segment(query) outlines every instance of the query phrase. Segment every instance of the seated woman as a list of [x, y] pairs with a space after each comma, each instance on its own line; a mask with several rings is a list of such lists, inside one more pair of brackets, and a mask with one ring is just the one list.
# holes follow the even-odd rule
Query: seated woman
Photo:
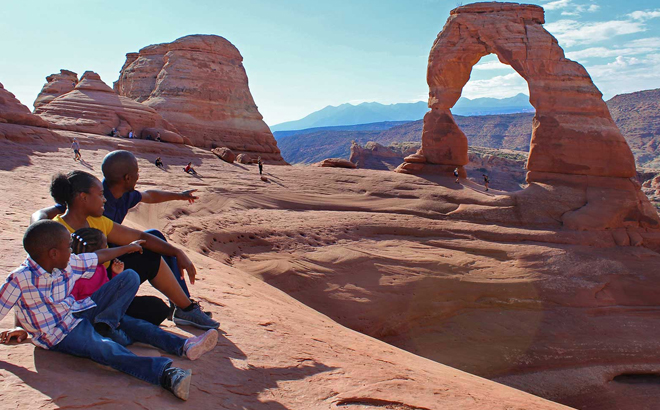
[[202, 311], [197, 303], [193, 303], [185, 294], [168, 265], [162, 259], [160, 255], [175, 256], [182, 276], [185, 270], [193, 284], [196, 273], [194, 265], [183, 251], [152, 235], [118, 224], [103, 216], [105, 199], [102, 184], [96, 177], [86, 172], [78, 170], [56, 176], [51, 185], [51, 195], [57, 203], [66, 205], [67, 211], [63, 214], [52, 219], [61, 223], [72, 233], [81, 228], [97, 228], [107, 237], [108, 242], [118, 245], [125, 245], [139, 239], [145, 240], [143, 254], [131, 254], [121, 258], [126, 268], [135, 270], [140, 276], [141, 282], [148, 281], [176, 306], [177, 323], [191, 325], [204, 329], [219, 328], [219, 323], [213, 320]]
[[155, 166], [162, 169], [164, 168], [164, 165], [161, 159], [161, 157], [157, 157], [154, 163], [155, 163]]

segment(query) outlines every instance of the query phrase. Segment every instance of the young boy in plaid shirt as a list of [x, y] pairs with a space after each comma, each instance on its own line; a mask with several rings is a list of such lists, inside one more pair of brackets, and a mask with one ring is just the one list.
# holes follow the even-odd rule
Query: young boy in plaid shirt
[[141, 251], [141, 240], [125, 246], [76, 255], [71, 253], [71, 238], [66, 228], [61, 224], [50, 220], [43, 220], [31, 225], [24, 234], [23, 245], [29, 256], [24, 263], [10, 274], [0, 288], [0, 321], [17, 304], [17, 319], [23, 327], [0, 333], [0, 342], [7, 343], [15, 336], [20, 342], [30, 333], [34, 344], [43, 348], [88, 358], [154, 384], [159, 384], [185, 401], [188, 397], [192, 371], [170, 366], [173, 360], [163, 357], [142, 357], [134, 354], [123, 346], [136, 342], [151, 344], [171, 354], [195, 360], [215, 347], [218, 337], [217, 331], [213, 329], [199, 336], [186, 339], [164, 331], [150, 323], [124, 315], [127, 308], [137, 292], [140, 282], [139, 276], [133, 270], [126, 270], [98, 289], [91, 297], [77, 301], [70, 293], [77, 279], [92, 277], [97, 265], [127, 253]]

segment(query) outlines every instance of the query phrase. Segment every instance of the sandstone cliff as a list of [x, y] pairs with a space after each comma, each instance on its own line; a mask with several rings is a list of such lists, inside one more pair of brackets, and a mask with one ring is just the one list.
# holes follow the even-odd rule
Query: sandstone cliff
[[52, 74], [46, 77], [47, 82], [43, 87], [33, 104], [35, 109], [50, 102], [57, 97], [73, 90], [78, 82], [77, 73], [63, 69], [58, 73]]
[[213, 35], [190, 35], [173, 42], [148, 46], [135, 53], [129, 53], [118, 80], [113, 86], [118, 93], [153, 108], [172, 124], [196, 146], [209, 148], [228, 147], [237, 154], [244, 153], [260, 155], [264, 161], [273, 164], [284, 164], [275, 140], [259, 112], [248, 87], [248, 80], [239, 51], [226, 39]]

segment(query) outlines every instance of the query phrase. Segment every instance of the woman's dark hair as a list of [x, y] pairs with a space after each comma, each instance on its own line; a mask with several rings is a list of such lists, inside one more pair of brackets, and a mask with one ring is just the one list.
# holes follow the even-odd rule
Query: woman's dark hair
[[70, 207], [71, 203], [77, 194], [82, 193], [88, 193], [90, 188], [99, 180], [91, 174], [84, 171], [75, 170], [66, 174], [59, 174], [54, 177], [51, 183], [50, 190], [51, 195], [58, 204]]
[[93, 252], [100, 249], [104, 238], [103, 232], [94, 228], [82, 228], [71, 234], [72, 238], [72, 250], [74, 254], [77, 254]]

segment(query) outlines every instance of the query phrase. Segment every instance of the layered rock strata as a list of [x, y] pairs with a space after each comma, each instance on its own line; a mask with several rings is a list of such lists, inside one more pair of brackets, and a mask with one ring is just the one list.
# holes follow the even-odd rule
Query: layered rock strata
[[14, 94], [5, 89], [3, 85], [0, 82], [0, 123], [21, 125], [25, 125], [48, 128], [48, 123], [38, 116], [31, 113], [30, 110], [17, 99]]
[[48, 103], [35, 108], [35, 113], [48, 122], [53, 128], [104, 135], [108, 135], [116, 128], [121, 136], [127, 136], [131, 129], [138, 138], [143, 132], [149, 135], [160, 132], [162, 141], [174, 143], [190, 143], [178, 133], [177, 129], [159, 115], [154, 109], [125, 97], [117, 95], [114, 90], [102, 81], [99, 75], [91, 71], [87, 71], [73, 90], [57, 97]]
[[190, 35], [172, 42], [148, 46], [135, 53], [129, 53], [118, 80], [113, 86], [118, 93], [153, 108], [169, 121], [196, 146], [208, 148], [227, 147], [237, 154], [246, 153], [257, 155], [272, 164], [285, 164], [273, 136], [258, 110], [248, 87], [248, 80], [239, 51], [226, 39], [213, 35]]
[[43, 87], [33, 104], [35, 109], [50, 102], [59, 96], [68, 93], [74, 89], [78, 82], [78, 78], [77, 73], [63, 69], [58, 73], [52, 74], [46, 77], [47, 82]]

